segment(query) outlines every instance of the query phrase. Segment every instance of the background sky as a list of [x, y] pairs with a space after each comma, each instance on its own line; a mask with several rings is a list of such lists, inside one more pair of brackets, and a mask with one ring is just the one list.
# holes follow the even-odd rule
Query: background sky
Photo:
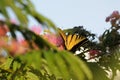
[[104, 31], [104, 30], [109, 28], [110, 27], [110, 23], [106, 23], [105, 20], [105, 18], [111, 14], [114, 10], [116, 10], [120, 11], [120, 0], [32, 0], [32, 1], [34, 4], [38, 12], [39, 12], [51, 20], [55, 23], [57, 27], [59, 27], [63, 29], [69, 28], [73, 28], [75, 26], [84, 26], [84, 28], [98, 35], [102, 34]]

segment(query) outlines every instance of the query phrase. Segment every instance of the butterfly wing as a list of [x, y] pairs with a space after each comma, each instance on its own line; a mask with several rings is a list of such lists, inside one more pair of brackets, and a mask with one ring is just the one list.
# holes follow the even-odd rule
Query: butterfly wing
[[58, 29], [59, 32], [64, 41], [66, 42], [66, 38], [67, 38], [64, 32], [60, 29]]
[[72, 48], [78, 44], [82, 44], [82, 43], [86, 42], [87, 38], [82, 36], [76, 35], [78, 34], [72, 34], [74, 35], [70, 34], [66, 36], [64, 32], [60, 29], [59, 30], [60, 34], [62, 37], [63, 38], [66, 49], [70, 51], [71, 49], [72, 51]]
[[67, 41], [65, 45], [67, 50], [71, 50], [72, 48], [78, 44], [82, 44], [84, 40], [85, 42], [86, 38], [85, 37], [74, 34], [75, 35], [68, 35], [67, 37]]

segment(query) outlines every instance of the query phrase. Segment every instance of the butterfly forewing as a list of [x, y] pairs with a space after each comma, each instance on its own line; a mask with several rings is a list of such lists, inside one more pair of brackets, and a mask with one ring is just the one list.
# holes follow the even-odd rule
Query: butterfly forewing
[[66, 42], [66, 36], [64, 32], [60, 29], [59, 28], [59, 32], [65, 42]]

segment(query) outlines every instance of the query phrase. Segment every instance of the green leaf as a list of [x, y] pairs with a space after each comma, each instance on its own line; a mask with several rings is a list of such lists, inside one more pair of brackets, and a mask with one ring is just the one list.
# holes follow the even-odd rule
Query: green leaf
[[38, 51], [32, 50], [34, 51], [29, 52], [24, 55], [19, 56], [16, 58], [19, 58], [24, 64], [25, 62], [28, 66], [32, 66], [31, 65], [35, 67], [33, 68], [40, 69], [42, 63], [41, 52], [42, 51]]
[[90, 69], [92, 72], [93, 76], [93, 80], [109, 80], [109, 77], [108, 79], [107, 74], [104, 70], [104, 69], [100, 67], [97, 63], [88, 63], [88, 65]]
[[62, 57], [60, 52], [56, 54], [55, 55], [56, 66], [60, 69], [58, 70], [62, 73], [61, 74], [65, 79], [66, 80], [70, 79], [71, 77], [70, 73], [69, 75], [69, 71], [68, 67], [69, 67], [66, 63]]
[[39, 77], [34, 74], [30, 72], [27, 72], [26, 76], [27, 80], [41, 80], [38, 78]]
[[39, 22], [45, 25], [47, 25], [47, 27], [53, 27], [51, 28], [56, 29], [56, 27], [54, 23], [50, 20], [39, 13], [35, 12], [34, 11], [33, 17]]
[[72, 54], [64, 52], [62, 52], [61, 56], [63, 56], [64, 60], [65, 61], [67, 61], [65, 62], [69, 64], [69, 67], [68, 67], [70, 71], [70, 74], [72, 74], [71, 77], [72, 75], [73, 79], [82, 80], [87, 80], [85, 79], [92, 80], [92, 76], [91, 72], [85, 63], [81, 60]]
[[12, 69], [13, 67], [13, 71], [15, 71], [20, 68], [21, 64], [16, 61], [15, 61], [11, 64], [13, 64]]
[[10, 68], [13, 61], [13, 58], [7, 58], [7, 61], [1, 65], [0, 64], [0, 68], [8, 71], [9, 72], [10, 71], [11, 72]]
[[52, 53], [54, 52], [48, 51], [44, 51], [45, 58], [47, 62], [49, 70], [52, 71], [50, 72], [56, 76], [61, 77], [62, 74], [60, 72], [57, 66], [55, 65], [57, 64], [55, 58], [56, 54]]
[[18, 8], [16, 8], [18, 7], [13, 4], [10, 5], [10, 6], [13, 10], [17, 16], [18, 20], [23, 24], [24, 24], [24, 25], [28, 23], [27, 15], [22, 12], [22, 9]]
[[69, 53], [63, 51], [63, 52], [56, 53], [54, 52], [48, 51], [46, 52], [44, 51], [45, 58], [47, 62], [49, 70], [51, 71], [51, 73], [55, 75], [58, 79], [60, 78], [67, 79], [80, 80], [84, 80], [89, 79], [87, 80], [92, 80], [92, 75], [90, 71], [86, 65], [79, 59], [75, 56]]

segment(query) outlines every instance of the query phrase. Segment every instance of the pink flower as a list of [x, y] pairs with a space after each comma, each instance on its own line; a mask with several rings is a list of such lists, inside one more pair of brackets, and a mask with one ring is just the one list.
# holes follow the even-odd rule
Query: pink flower
[[106, 18], [106, 22], [110, 22], [112, 26], [113, 27], [117, 27], [118, 25], [117, 20], [119, 20], [120, 19], [120, 15], [118, 11], [113, 11], [113, 13], [109, 16]]
[[90, 50], [89, 52], [90, 56], [95, 56], [99, 54], [100, 53], [99, 50]]
[[13, 24], [18, 24], [17, 20], [13, 19], [12, 19], [9, 21]]
[[61, 45], [57, 48], [60, 50], [64, 50], [64, 45]]
[[8, 43], [4, 40], [1, 40], [0, 38], [0, 48], [2, 48]]
[[120, 19], [120, 15], [118, 11], [113, 11], [113, 13], [109, 16], [106, 18], [106, 22], [111, 22], [112, 26], [117, 27], [117, 22], [116, 24], [117, 20], [119, 20]]
[[120, 15], [118, 11], [113, 11], [113, 13], [109, 16], [106, 18], [106, 22], [119, 19], [120, 17]]
[[64, 48], [63, 40], [62, 37], [54, 34], [46, 34], [45, 33], [44, 38], [50, 42], [52, 44], [56, 46], [61, 50], [65, 49]]
[[109, 16], [108, 16], [105, 21], [108, 22], [109, 22], [111, 17]]
[[44, 37], [47, 41], [48, 40], [51, 44], [56, 45], [57, 43], [56, 39], [57, 39], [55, 35], [53, 34], [45, 34]]
[[59, 46], [63, 45], [63, 40], [61, 36], [57, 36], [56, 41], [56, 45]]
[[116, 17], [114, 18], [119, 18], [120, 16], [119, 12], [117, 11], [112, 11], [114, 12], [110, 15], [112, 19], [113, 18]]
[[6, 34], [9, 30], [6, 24], [0, 24], [0, 36], [6, 36]]
[[19, 42], [16, 41], [14, 39], [10, 45], [7, 46], [9, 47], [7, 47], [9, 51], [12, 56], [23, 54], [25, 54], [26, 50], [27, 52], [27, 47], [23, 46], [17, 43]]
[[29, 46], [27, 42], [28, 41], [23, 40], [25, 41], [19, 42], [18, 41], [13, 39], [8, 43], [9, 42], [5, 39], [8, 37], [5, 37], [1, 39], [0, 44], [0, 48], [7, 50], [8, 50], [8, 53], [13, 56], [17, 55], [24, 54], [29, 50]]
[[35, 26], [31, 26], [30, 29], [30, 30], [39, 35], [41, 32], [42, 31], [41, 26], [33, 25]]

